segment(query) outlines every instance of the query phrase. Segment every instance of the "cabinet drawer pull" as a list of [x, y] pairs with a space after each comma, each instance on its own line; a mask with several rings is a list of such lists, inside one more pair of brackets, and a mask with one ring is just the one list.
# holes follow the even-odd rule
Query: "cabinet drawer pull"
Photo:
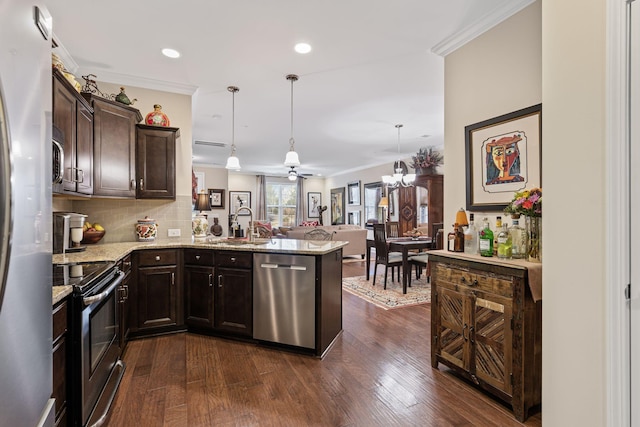
[[468, 337], [465, 333], [467, 329], [468, 325], [465, 323], [463, 327], [462, 333], [464, 341], [468, 341]]
[[211, 287], [213, 286], [213, 282], [212, 277], [213, 279], [213, 274], [209, 274], [208, 276], [209, 282], [209, 286]]
[[155, 258], [156, 261], [160, 261], [161, 259], [161, 258], [158, 254]]
[[231, 262], [235, 263], [236, 262], [236, 258], [235, 257], [231, 257], [230, 259], [230, 263]]
[[475, 279], [470, 283], [470, 286], [476, 286], [478, 285], [478, 281], [479, 280]]
[[218, 287], [221, 288], [222, 288], [222, 283], [223, 277], [222, 275], [218, 275]]
[[144, 183], [143, 178], [140, 178], [140, 182], [139, 186], [141, 191], [145, 190], [144, 189]]
[[200, 255], [196, 255], [195, 258], [198, 262], [199, 261], [201, 257]]
[[171, 273], [171, 285], [174, 286], [175, 284], [175, 273]]
[[462, 276], [461, 278], [461, 282], [464, 283], [466, 283], [466, 277]]
[[470, 331], [469, 336], [469, 340], [470, 338], [471, 343], [475, 343], [474, 337], [474, 333], [475, 331], [473, 326], [471, 326], [469, 330]]

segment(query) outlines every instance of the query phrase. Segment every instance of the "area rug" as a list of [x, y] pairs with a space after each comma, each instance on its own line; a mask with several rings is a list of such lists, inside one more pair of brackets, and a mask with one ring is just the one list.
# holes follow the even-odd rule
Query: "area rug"
[[411, 287], [407, 287], [407, 294], [402, 294], [402, 285], [398, 282], [392, 282], [389, 276], [387, 283], [387, 290], [383, 289], [384, 277], [379, 275], [376, 278], [376, 285], [372, 287], [372, 277], [368, 282], [365, 276], [360, 276], [343, 278], [342, 286], [344, 290], [365, 300], [379, 307], [386, 309], [392, 309], [421, 304], [430, 303], [430, 286], [424, 274], [420, 279], [411, 278]]

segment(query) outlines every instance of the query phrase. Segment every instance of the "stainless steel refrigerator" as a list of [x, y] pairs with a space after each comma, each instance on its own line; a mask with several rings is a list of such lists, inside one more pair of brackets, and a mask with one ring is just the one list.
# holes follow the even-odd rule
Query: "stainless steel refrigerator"
[[52, 376], [52, 314], [51, 169], [51, 21], [43, 4], [14, 0], [0, 0], [0, 263], [0, 427], [53, 425]]

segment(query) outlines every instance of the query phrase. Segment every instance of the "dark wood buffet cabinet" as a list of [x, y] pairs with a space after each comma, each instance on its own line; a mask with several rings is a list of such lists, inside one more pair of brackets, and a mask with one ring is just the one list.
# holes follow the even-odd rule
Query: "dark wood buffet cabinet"
[[434, 368], [440, 363], [444, 364], [482, 388], [511, 404], [516, 418], [520, 421], [526, 420], [530, 408], [541, 404], [542, 307], [541, 292], [531, 292], [541, 284], [532, 285], [529, 270], [541, 268], [539, 264], [527, 266], [526, 262], [505, 262], [491, 258], [435, 250], [428, 256], [431, 267], [431, 361]]

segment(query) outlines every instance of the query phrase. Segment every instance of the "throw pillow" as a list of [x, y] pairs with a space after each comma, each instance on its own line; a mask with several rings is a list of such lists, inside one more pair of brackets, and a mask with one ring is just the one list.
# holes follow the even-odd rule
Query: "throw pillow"
[[318, 226], [319, 224], [319, 222], [317, 221], [304, 221], [299, 225], [304, 226]]

